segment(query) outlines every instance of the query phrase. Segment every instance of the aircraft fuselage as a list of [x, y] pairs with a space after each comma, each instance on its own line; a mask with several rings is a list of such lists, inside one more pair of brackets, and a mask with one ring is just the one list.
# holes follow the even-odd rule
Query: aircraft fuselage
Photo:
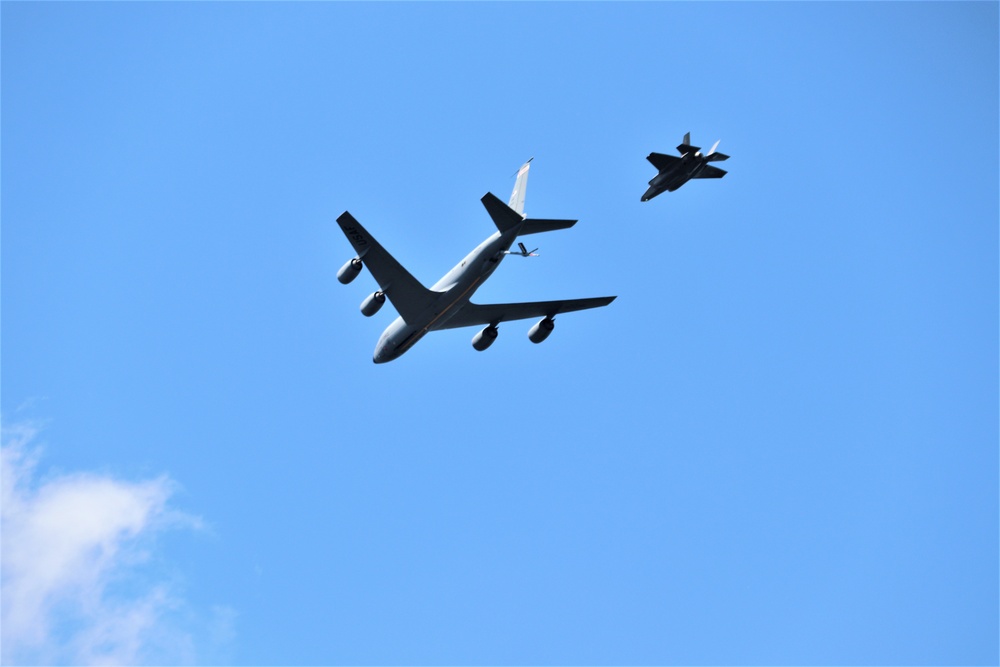
[[406, 322], [401, 315], [389, 325], [382, 334], [376, 346], [373, 357], [374, 363], [384, 363], [398, 358], [430, 331], [439, 328], [460, 310], [471, 298], [475, 292], [496, 269], [517, 237], [520, 225], [503, 233], [496, 232], [481, 243], [436, 283], [430, 289], [440, 294], [435, 301], [411, 322]]

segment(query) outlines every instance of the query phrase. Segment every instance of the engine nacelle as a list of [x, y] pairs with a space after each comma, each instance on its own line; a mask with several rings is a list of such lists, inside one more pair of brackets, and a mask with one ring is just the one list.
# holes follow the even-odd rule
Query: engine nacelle
[[386, 297], [383, 291], [377, 291], [365, 298], [360, 307], [361, 312], [364, 316], [369, 317], [377, 313], [385, 302]]
[[343, 284], [348, 284], [354, 280], [360, 273], [363, 266], [362, 259], [355, 257], [350, 260], [337, 272], [337, 280]]
[[472, 338], [472, 345], [476, 351], [484, 351], [495, 341], [498, 336], [498, 331], [497, 327], [490, 325], [479, 332]]
[[528, 333], [528, 337], [530, 341], [537, 344], [545, 340], [550, 335], [554, 328], [554, 321], [551, 317], [546, 317], [532, 326]]

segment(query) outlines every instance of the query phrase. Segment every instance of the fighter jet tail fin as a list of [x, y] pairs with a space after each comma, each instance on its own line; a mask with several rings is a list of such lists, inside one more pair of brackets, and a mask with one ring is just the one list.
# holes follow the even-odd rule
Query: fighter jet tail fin
[[683, 155], [685, 154], [698, 152], [700, 148], [690, 144], [690, 132], [685, 134], [683, 142], [677, 146], [677, 150]]
[[726, 160], [730, 157], [728, 155], [717, 152], [715, 152], [721, 140], [717, 140], [709, 152], [705, 157], [706, 162], [722, 161]]

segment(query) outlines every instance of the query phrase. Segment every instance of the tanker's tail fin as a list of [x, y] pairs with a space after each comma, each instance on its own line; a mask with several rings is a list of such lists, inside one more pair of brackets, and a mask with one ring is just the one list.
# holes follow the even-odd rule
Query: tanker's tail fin
[[529, 160], [523, 164], [516, 174], [516, 182], [509, 201], [508, 206], [523, 217], [525, 217], [524, 206], [525, 202], [526, 186], [528, 178], [529, 167], [533, 158], [529, 158]]

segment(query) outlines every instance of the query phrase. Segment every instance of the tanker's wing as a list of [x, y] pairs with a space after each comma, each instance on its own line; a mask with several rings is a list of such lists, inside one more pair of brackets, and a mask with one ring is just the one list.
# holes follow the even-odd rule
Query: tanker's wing
[[434, 329], [445, 329], [486, 325], [495, 325], [501, 322], [541, 317], [554, 318], [557, 314], [606, 306], [617, 297], [607, 297], [520, 303], [480, 305], [469, 302], [452, 317]]
[[405, 321], [411, 322], [433, 302], [435, 293], [425, 287], [415, 278], [387, 251], [367, 231], [349, 212], [345, 211], [341, 216], [337, 218], [337, 222], [356, 251], [357, 256], [370, 271], [382, 291]]

